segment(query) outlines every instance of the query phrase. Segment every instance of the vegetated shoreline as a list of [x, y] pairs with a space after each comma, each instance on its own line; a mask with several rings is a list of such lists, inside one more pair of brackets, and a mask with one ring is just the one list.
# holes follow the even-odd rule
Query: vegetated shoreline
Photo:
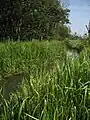
[[0, 75], [5, 76], [5, 75], [9, 77], [9, 74], [13, 75], [13, 73], [17, 73], [22, 71], [26, 72], [27, 75], [21, 83], [19, 89], [10, 95], [9, 94], [9, 99], [4, 98], [2, 94], [1, 95], [0, 100], [1, 98], [0, 111], [0, 117], [2, 120], [11, 119], [16, 120], [14, 119], [23, 120], [33, 120], [31, 119], [40, 120], [70, 120], [68, 119], [77, 120], [82, 120], [89, 119], [90, 110], [90, 89], [89, 91], [90, 83], [90, 69], [89, 48], [85, 48], [85, 50], [81, 53], [79, 57], [75, 59], [71, 59], [67, 58], [66, 53], [67, 49], [64, 42], [52, 41], [51, 42], [45, 41], [41, 42], [35, 41], [37, 42], [16, 42], [8, 44], [1, 43], [0, 46]]

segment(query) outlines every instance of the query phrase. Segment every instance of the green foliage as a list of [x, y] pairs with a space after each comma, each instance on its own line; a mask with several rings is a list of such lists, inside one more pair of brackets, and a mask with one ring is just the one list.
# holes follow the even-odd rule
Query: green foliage
[[[14, 42], [13, 44], [13, 42], [2, 44], [1, 42], [0, 53], [0, 73], [1, 75], [10, 74], [16, 72], [20, 72], [29, 70], [33, 75], [34, 72], [36, 76], [37, 67], [39, 70], [42, 66], [44, 70], [46, 68], [48, 72], [50, 65], [52, 69], [52, 67], [54, 64], [56, 59], [58, 60], [59, 58], [62, 62], [64, 60], [64, 56], [62, 59], [62, 55], [65, 55], [65, 51], [63, 50], [65, 50], [63, 44], [65, 43], [61, 42], [63, 43], [52, 41], [49, 43], [47, 40], [46, 42], [42, 41], [41, 44], [39, 41], [35, 41], [31, 42]], [[58, 45], [59, 43], [59, 47]]]
[[79, 35], [75, 32], [74, 34], [70, 34], [69, 37], [69, 39], [74, 40], [83, 40], [84, 38], [83, 37]]
[[[69, 28], [65, 25], [58, 24], [56, 27], [55, 34], [55, 38], [59, 39], [58, 40], [62, 40], [69, 37], [70, 36], [70, 32], [71, 32]], [[63, 39], [61, 39], [61, 38], [62, 38]]]
[[70, 40], [66, 39], [65, 43], [68, 49], [77, 51], [78, 53], [83, 52], [81, 51], [85, 48], [83, 47], [86, 47], [86, 45], [84, 41], [78, 40]]
[[[25, 0], [27, 1], [21, 0], [6, 0], [4, 1], [3, 2], [3, 7], [0, 8], [0, 38], [3, 39], [8, 39], [8, 37], [11, 41], [11, 39], [15, 40], [19, 39], [22, 40], [39, 39], [47, 39], [53, 37], [51, 36], [55, 36], [55, 29], [57, 29], [59, 23], [60, 27], [63, 27], [64, 23], [69, 23], [68, 16], [69, 10], [61, 7], [61, 3], [56, 0], [32, 0]], [[59, 29], [61, 33], [62, 29]], [[67, 31], [65, 30], [64, 32], [68, 32], [68, 29]], [[63, 35], [59, 34], [57, 34], [61, 36]], [[1, 3], [2, 5], [2, 0]]]
[[1, 75], [9, 74], [13, 74], [13, 72], [19, 72], [23, 70], [27, 74], [21, 84], [19, 90], [11, 94], [9, 99], [5, 99], [2, 94], [1, 96], [0, 94], [0, 119], [3, 120], [9, 120], [7, 119], [14, 120], [67, 120], [71, 120], [69, 119], [76, 120], [89, 120], [90, 118], [90, 57], [89, 59], [90, 54], [90, 50], [89, 48], [82, 52], [79, 57], [78, 57], [74, 59], [66, 57], [65, 49], [63, 42], [51, 42], [45, 41], [47, 42], [30, 42], [18, 43], [0, 44], [0, 61]]

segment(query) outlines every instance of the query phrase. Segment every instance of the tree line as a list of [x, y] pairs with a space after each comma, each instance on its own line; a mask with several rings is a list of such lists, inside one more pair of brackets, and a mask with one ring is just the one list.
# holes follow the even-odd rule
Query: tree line
[[67, 24], [69, 23], [69, 18], [68, 20], [69, 13], [70, 11], [66, 8], [62, 7], [60, 1], [56, 0], [1, 0], [0, 3], [0, 39], [5, 40], [6, 40], [9, 38], [11, 40], [24, 40], [41, 39], [39, 40], [46, 39], [59, 39], [63, 37], [67, 37], [68, 36], [70, 31], [66, 25]]

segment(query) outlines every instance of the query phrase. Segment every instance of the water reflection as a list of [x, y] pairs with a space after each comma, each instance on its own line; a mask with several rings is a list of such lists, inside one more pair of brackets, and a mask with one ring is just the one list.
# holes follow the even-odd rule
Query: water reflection
[[67, 57], [74, 58], [78, 57], [79, 55], [80, 54], [76, 52], [78, 51], [72, 50], [68, 50], [67, 53]]

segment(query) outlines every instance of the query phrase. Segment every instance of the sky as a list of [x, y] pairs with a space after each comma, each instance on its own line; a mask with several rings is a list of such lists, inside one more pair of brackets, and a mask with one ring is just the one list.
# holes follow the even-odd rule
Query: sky
[[88, 25], [90, 18], [90, 1], [88, 0], [69, 0], [69, 4], [68, 8], [71, 10], [70, 13], [70, 17], [69, 18], [71, 23], [70, 28], [71, 26], [72, 33], [78, 32], [77, 33], [79, 34], [77, 35], [82, 35], [86, 33], [87, 33], [87, 29], [86, 29], [85, 25]]

